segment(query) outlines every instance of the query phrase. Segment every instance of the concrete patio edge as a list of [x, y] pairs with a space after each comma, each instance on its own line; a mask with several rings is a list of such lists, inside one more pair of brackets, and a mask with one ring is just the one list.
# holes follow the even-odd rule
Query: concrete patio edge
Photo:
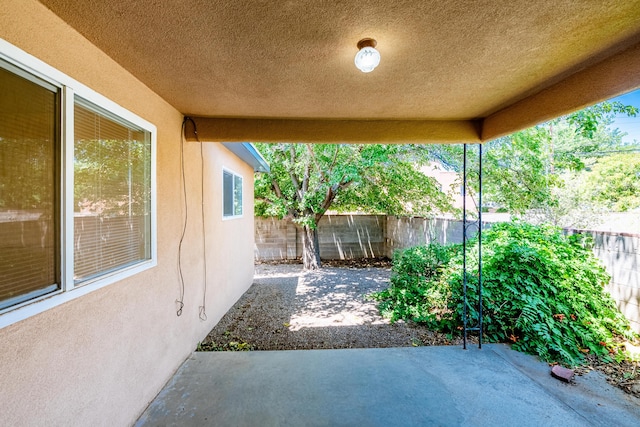
[[602, 425], [634, 426], [640, 424], [640, 406], [636, 399], [609, 385], [601, 374], [593, 373], [577, 378], [575, 384], [562, 383], [549, 376], [549, 366], [535, 357], [515, 352], [505, 345], [493, 344], [464, 350], [458, 346], [402, 348], [252, 352], [198, 352], [191, 355], [137, 421], [136, 426], [297, 426], [480, 425], [561, 425], [565, 426]]

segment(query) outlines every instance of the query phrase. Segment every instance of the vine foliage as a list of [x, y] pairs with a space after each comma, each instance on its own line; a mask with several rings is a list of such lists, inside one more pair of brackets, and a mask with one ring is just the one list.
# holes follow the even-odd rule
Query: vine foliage
[[[495, 225], [483, 234], [483, 295], [485, 340], [492, 342], [512, 342], [514, 349], [540, 356], [543, 360], [575, 365], [583, 361], [586, 354], [594, 354], [604, 358], [622, 357], [621, 339], [635, 339], [628, 323], [604, 288], [610, 278], [590, 250], [592, 243], [584, 235], [565, 235], [559, 228], [518, 223], [504, 223]], [[394, 256], [393, 271], [390, 287], [371, 296], [378, 301], [381, 312], [393, 321], [404, 319], [426, 324], [434, 330], [454, 335], [460, 333], [463, 313], [462, 292], [462, 245], [442, 245], [433, 243], [399, 252]], [[478, 276], [477, 271], [477, 242], [471, 242], [467, 253], [469, 313], [472, 318], [476, 318]]]

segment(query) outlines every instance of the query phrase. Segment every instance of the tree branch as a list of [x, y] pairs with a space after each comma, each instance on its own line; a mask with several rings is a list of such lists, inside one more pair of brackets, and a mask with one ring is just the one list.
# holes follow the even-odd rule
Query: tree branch
[[311, 157], [306, 160], [304, 167], [304, 173], [302, 187], [302, 191], [303, 195], [307, 193], [308, 191], [309, 184], [311, 172], [311, 161], [313, 157], [313, 153], [311, 149], [309, 144], [305, 144], [307, 145], [307, 149], [310, 151]]
[[271, 184], [274, 192], [278, 198], [283, 199], [283, 195], [278, 183], [275, 179], [272, 179]]
[[[274, 179], [272, 179], [272, 188], [274, 192], [278, 198], [284, 201], [286, 200], [279, 186], [278, 182]], [[292, 217], [292, 218], [296, 218], [296, 214], [295, 210], [289, 207], [287, 207], [288, 215]]]
[[299, 201], [302, 201], [304, 195], [301, 191], [301, 188], [299, 180], [295, 173], [295, 170], [294, 170], [296, 162], [295, 152], [295, 148], [293, 144], [291, 144], [289, 149], [290, 153], [290, 161], [291, 167], [288, 171], [294, 187], [296, 196]]
[[313, 150], [311, 144], [307, 143], [306, 146], [309, 154], [315, 166], [321, 177], [322, 182], [326, 181], [327, 177], [326, 173], [323, 169], [318, 162], [317, 158], [314, 151]]
[[342, 182], [338, 184], [333, 185], [328, 188], [323, 201], [320, 206], [320, 210], [315, 213], [315, 219], [317, 224], [324, 214], [329, 208], [333, 202], [339, 191], [347, 188], [354, 181], [349, 181], [347, 182]]
[[255, 199], [256, 200], [263, 201], [269, 204], [273, 205], [275, 202], [272, 200], [266, 197], [260, 197], [256, 196]]
[[329, 167], [328, 169], [329, 175], [331, 174], [337, 162], [338, 154], [340, 149], [340, 145], [336, 144], [336, 148], [332, 162]]

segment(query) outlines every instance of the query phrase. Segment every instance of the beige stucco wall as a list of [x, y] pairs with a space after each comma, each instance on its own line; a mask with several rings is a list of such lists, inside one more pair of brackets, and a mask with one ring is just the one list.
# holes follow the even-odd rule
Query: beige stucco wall
[[[3, 425], [71, 425], [114, 426], [131, 424], [203, 337], [250, 284], [253, 273], [253, 178], [252, 170], [222, 146], [211, 143], [204, 144], [205, 194], [208, 280], [206, 322], [198, 317], [203, 293], [203, 260], [200, 207], [200, 152], [197, 143], [188, 142], [185, 151], [189, 221], [183, 252], [185, 282], [184, 313], [176, 317], [176, 301], [180, 292], [177, 267], [178, 245], [182, 227], [182, 206], [180, 172], [180, 131], [183, 116], [35, 0], [3, 0], [0, 10], [0, 37], [65, 73], [157, 126], [157, 218], [158, 266], [22, 321], [0, 329], [0, 405]], [[245, 176], [244, 197], [245, 217], [230, 221], [222, 221], [221, 182], [223, 165]]]

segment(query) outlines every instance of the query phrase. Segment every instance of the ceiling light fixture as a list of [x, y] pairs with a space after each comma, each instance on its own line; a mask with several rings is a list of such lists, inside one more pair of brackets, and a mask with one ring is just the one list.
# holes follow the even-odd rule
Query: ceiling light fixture
[[380, 53], [375, 48], [377, 44], [376, 40], [370, 38], [366, 38], [359, 41], [357, 44], [359, 50], [355, 57], [354, 61], [357, 68], [364, 73], [368, 73], [374, 70], [380, 64]]

